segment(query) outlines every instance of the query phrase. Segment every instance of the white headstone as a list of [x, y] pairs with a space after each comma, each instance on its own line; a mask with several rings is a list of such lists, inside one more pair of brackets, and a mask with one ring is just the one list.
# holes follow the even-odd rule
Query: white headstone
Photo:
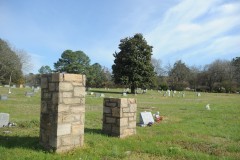
[[0, 113], [0, 128], [8, 125], [9, 121], [9, 114], [7, 113]]
[[211, 110], [209, 105], [208, 103], [205, 107], [207, 110]]
[[146, 125], [150, 122], [154, 123], [154, 120], [151, 112], [140, 112], [140, 123], [142, 124], [146, 124]]

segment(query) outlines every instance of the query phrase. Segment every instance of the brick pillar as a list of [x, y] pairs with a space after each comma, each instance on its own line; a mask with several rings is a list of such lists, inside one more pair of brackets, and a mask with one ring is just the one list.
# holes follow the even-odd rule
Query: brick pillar
[[136, 134], [136, 119], [137, 103], [135, 99], [133, 98], [118, 98], [120, 99], [114, 98], [104, 98], [103, 107], [103, 123], [102, 127], [103, 133], [107, 134], [111, 136], [116, 136], [122, 138], [135, 134]]
[[67, 151], [76, 147], [83, 146], [84, 140], [84, 131], [85, 109], [85, 76], [77, 74], [68, 74], [55, 73], [51, 74], [46, 74], [42, 75], [41, 80], [41, 105], [40, 128], [40, 144], [47, 150], [53, 150], [57, 152], [62, 152]]

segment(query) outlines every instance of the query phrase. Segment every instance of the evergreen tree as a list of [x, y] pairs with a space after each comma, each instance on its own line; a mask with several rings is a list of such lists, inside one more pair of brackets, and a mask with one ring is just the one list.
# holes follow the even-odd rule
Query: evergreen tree
[[121, 84], [127, 86], [131, 88], [131, 93], [134, 93], [136, 88], [139, 87], [145, 88], [151, 86], [153, 83], [155, 75], [153, 66], [152, 65], [151, 60], [152, 50], [152, 46], [148, 45], [142, 34], [135, 34], [133, 37], [125, 38], [121, 40], [119, 46], [120, 52], [113, 54], [115, 58], [114, 63], [112, 66], [114, 82], [117, 84]]

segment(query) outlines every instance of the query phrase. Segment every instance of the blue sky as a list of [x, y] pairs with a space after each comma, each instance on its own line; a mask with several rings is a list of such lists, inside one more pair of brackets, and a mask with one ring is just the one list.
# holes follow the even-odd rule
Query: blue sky
[[31, 57], [34, 66], [30, 72], [36, 73], [41, 66], [48, 65], [52, 68], [54, 63], [57, 62], [64, 50], [70, 49], [74, 51], [81, 50], [88, 55], [91, 60], [91, 64], [98, 63], [111, 69], [114, 60], [113, 53], [118, 50], [120, 39], [132, 36], [137, 33], [142, 33], [149, 45], [153, 45], [153, 57], [162, 61], [163, 65], [172, 64], [177, 60], [181, 60], [190, 66], [194, 65], [198, 66], [208, 64], [217, 59], [225, 59], [230, 60], [240, 55], [240, 0], [135, 0], [50, 0], [0, 0], [0, 38], [9, 41], [15, 48], [25, 50]]

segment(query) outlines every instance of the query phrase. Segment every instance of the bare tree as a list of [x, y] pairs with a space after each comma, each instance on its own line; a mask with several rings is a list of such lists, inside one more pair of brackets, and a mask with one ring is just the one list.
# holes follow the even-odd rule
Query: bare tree
[[22, 65], [22, 72], [26, 74], [27, 72], [31, 71], [31, 67], [32, 69], [34, 65], [33, 64], [31, 60], [31, 57], [26, 51], [22, 50], [15, 49], [15, 51], [20, 60], [20, 61]]
[[166, 73], [163, 67], [162, 66], [162, 61], [159, 59], [157, 59], [153, 57], [151, 58], [151, 62], [154, 68], [154, 72], [158, 75], [156, 76], [164, 76]]

